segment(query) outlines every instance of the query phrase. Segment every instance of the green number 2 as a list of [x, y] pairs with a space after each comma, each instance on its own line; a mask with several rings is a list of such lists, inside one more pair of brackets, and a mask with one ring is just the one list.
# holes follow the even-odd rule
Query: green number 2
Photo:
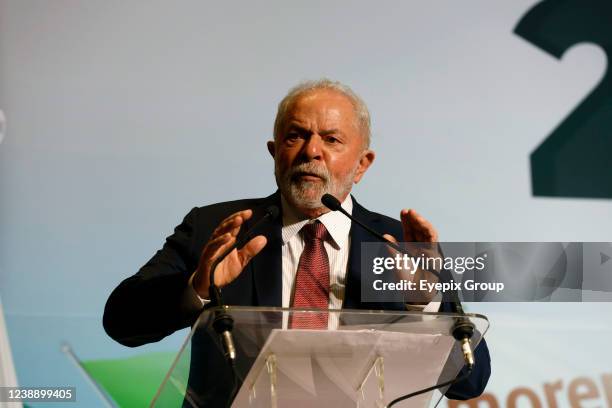
[[[533, 195], [540, 196], [598, 198], [612, 198], [612, 79], [608, 65], [602, 80], [596, 87], [530, 155]], [[525, 14], [514, 29], [515, 33], [532, 44], [557, 58], [561, 58], [564, 52], [575, 44], [585, 42], [593, 43], [601, 47], [610, 62], [612, 54], [612, 0], [546, 0], [537, 4]]]

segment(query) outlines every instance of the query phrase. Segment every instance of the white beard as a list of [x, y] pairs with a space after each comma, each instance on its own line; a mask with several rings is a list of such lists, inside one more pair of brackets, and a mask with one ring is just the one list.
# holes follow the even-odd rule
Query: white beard
[[[278, 165], [275, 162], [275, 177], [278, 186], [286, 200], [296, 208], [315, 209], [324, 207], [321, 202], [321, 197], [328, 193], [339, 199], [343, 198], [351, 191], [355, 174], [357, 170], [358, 163], [352, 171], [342, 180], [333, 180], [327, 168], [323, 165], [317, 165], [313, 162], [309, 162], [300, 164], [289, 169], [282, 177], [279, 173]], [[321, 181], [302, 181], [294, 180], [292, 176], [302, 172], [306, 172], [316, 175], [321, 178]]]

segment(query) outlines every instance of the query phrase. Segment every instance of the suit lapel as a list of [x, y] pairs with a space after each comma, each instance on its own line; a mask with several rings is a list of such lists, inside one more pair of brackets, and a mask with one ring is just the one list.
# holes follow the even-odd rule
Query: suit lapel
[[[369, 272], [362, 270], [361, 247], [362, 243], [369, 242], [378, 242], [380, 240], [352, 221], [351, 226], [350, 235], [351, 239], [345, 290], [345, 298], [343, 304], [343, 308], [352, 309], [396, 309], [401, 310], [405, 309], [404, 304], [392, 302], [361, 302], [361, 286], [363, 281], [368, 281], [367, 277], [361, 275]], [[381, 217], [378, 214], [370, 212], [363, 207], [353, 198], [354, 205], [352, 215], [356, 218], [375, 231], [381, 234], [391, 233], [395, 236], [394, 231], [384, 231], [380, 229], [384, 227]]]
[[[345, 298], [343, 304], [343, 308], [354, 309], [359, 309], [364, 308], [361, 302], [361, 261], [360, 257], [361, 251], [361, 243], [374, 240], [370, 234], [356, 223], [352, 222], [350, 232], [350, 245], [347, 269], [345, 291]], [[371, 219], [370, 213], [357, 203], [353, 197], [353, 208], [352, 215], [370, 227]]]
[[[281, 232], [282, 224], [282, 214], [280, 214], [274, 221], [263, 224], [257, 233], [266, 236], [268, 242], [262, 251], [251, 260], [251, 264], [255, 291], [255, 300], [254, 304], [258, 306], [282, 306], [282, 236]], [[264, 200], [261, 207], [263, 209], [270, 205], [276, 205], [282, 212], [280, 200], [280, 194], [278, 191]]]

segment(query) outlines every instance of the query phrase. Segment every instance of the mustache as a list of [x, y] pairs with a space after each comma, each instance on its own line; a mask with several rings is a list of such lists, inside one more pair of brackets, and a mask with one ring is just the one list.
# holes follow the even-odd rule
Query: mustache
[[318, 165], [312, 162], [307, 163], [302, 163], [294, 166], [289, 169], [286, 174], [286, 180], [292, 180], [296, 176], [305, 174], [317, 176], [326, 182], [330, 179], [330, 174], [325, 166]]

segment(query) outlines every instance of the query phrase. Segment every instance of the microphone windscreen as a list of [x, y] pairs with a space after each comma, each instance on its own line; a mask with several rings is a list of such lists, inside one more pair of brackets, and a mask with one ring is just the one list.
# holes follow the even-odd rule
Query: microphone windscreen
[[279, 216], [280, 212], [279, 207], [275, 205], [271, 205], [266, 208], [266, 216], [267, 214], [270, 218], [270, 220], [274, 220]]
[[324, 205], [333, 211], [337, 211], [341, 208], [341, 204], [339, 200], [335, 197], [332, 195], [327, 193], [322, 196], [321, 201], [323, 205]]

